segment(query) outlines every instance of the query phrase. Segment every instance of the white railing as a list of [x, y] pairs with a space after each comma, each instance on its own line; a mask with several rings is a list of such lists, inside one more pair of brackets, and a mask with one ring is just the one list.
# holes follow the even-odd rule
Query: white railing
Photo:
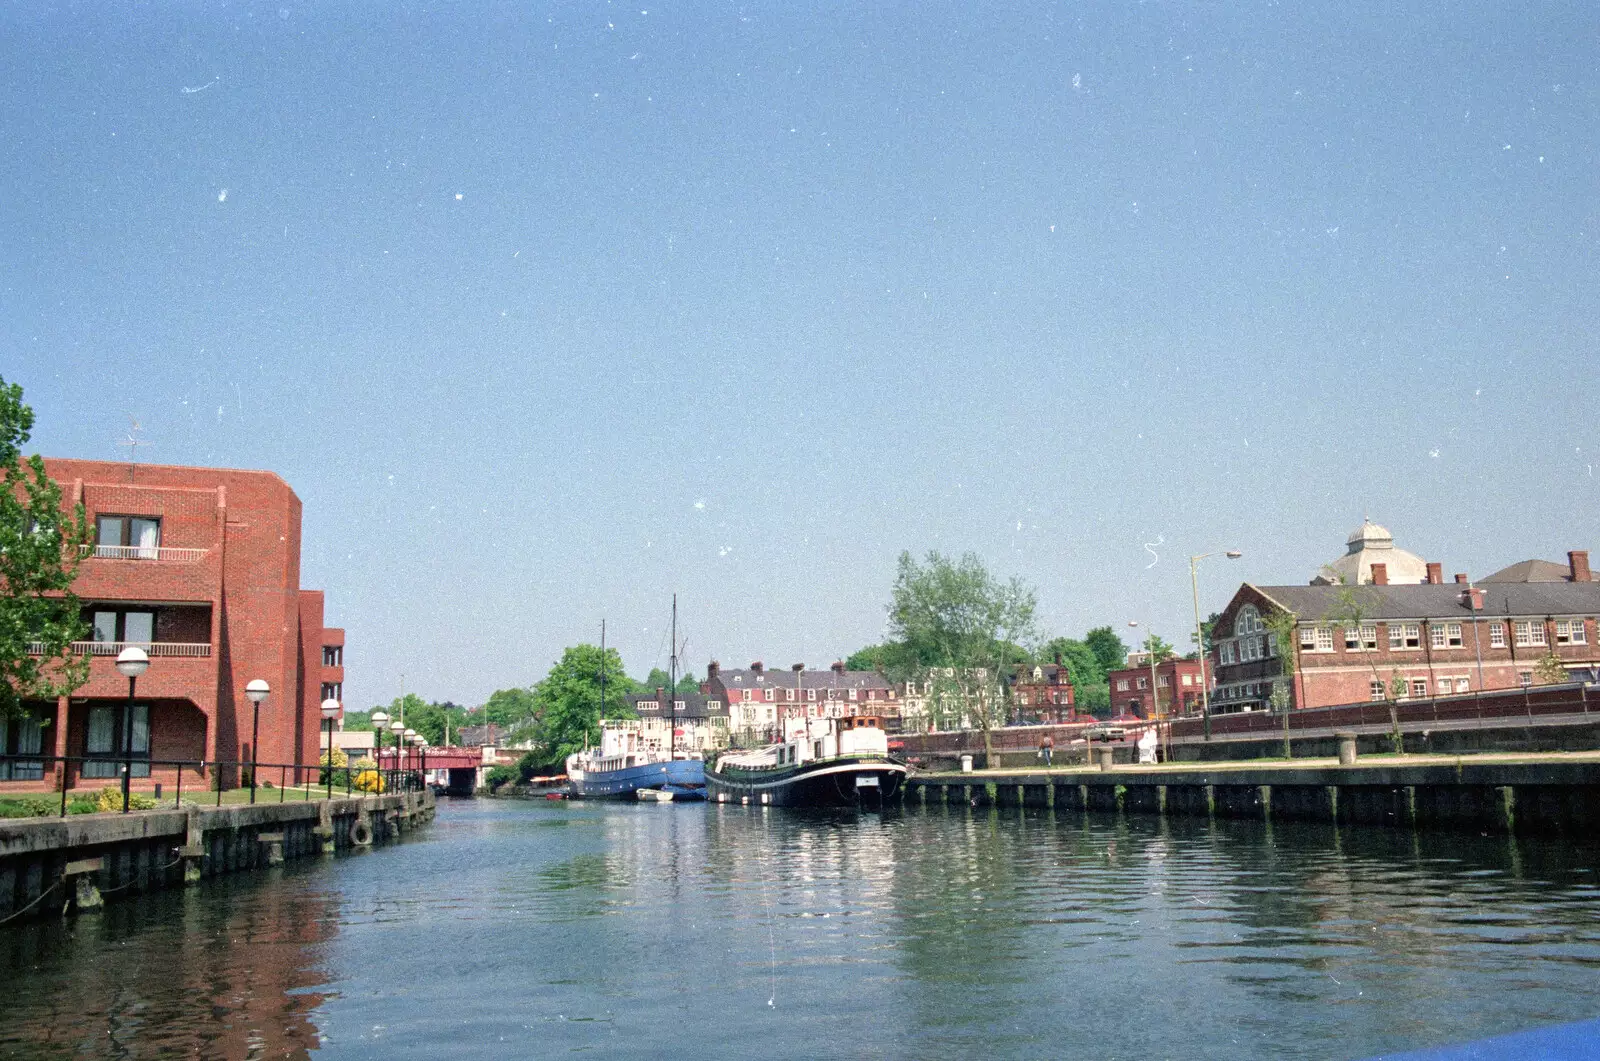
[[[103, 656], [116, 656], [129, 647], [139, 647], [152, 657], [210, 658], [212, 647], [210, 643], [144, 642], [77, 641], [72, 643], [72, 651], [78, 655]], [[30, 655], [41, 655], [45, 652], [43, 643], [29, 643], [28, 650]]]
[[83, 555], [98, 558], [133, 560], [151, 560], [175, 562], [194, 562], [204, 557], [210, 550], [203, 548], [177, 548], [146, 546], [95, 545], [83, 547]]

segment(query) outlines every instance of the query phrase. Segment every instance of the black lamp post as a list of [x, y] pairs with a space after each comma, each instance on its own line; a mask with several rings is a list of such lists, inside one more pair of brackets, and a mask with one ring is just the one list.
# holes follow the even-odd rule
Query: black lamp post
[[340, 711], [341, 706], [339, 701], [329, 697], [322, 702], [320, 710], [325, 724], [327, 735], [326, 771], [327, 797], [331, 801], [333, 778], [333, 724]]
[[250, 803], [255, 804], [256, 796], [259, 753], [258, 745], [260, 705], [270, 696], [270, 686], [265, 680], [255, 679], [248, 683], [245, 691], [253, 706], [253, 719], [251, 749], [252, 758], [251, 763]]
[[123, 722], [123, 746], [124, 758], [122, 776], [123, 814], [129, 813], [131, 780], [133, 720], [136, 681], [149, 667], [150, 661], [146, 651], [137, 647], [127, 647], [119, 655], [115, 664], [119, 672], [129, 679], [128, 699]]
[[382, 747], [383, 735], [390, 720], [388, 713], [380, 709], [371, 712], [370, 718], [374, 731], [374, 761], [380, 780], [384, 777], [382, 754]]
[[394, 774], [391, 783], [391, 789], [399, 784], [401, 767], [401, 748], [403, 743], [405, 726], [401, 719], [397, 718], [390, 721], [390, 729], [394, 739]]

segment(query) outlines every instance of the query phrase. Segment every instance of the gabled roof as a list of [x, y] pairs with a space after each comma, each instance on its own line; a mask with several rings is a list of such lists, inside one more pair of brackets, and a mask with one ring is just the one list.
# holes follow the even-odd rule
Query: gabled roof
[[1443, 618], [1457, 619], [1474, 616], [1600, 616], [1600, 582], [1572, 583], [1571, 582], [1501, 583], [1483, 588], [1484, 606], [1475, 613], [1463, 599], [1467, 586], [1458, 583], [1413, 585], [1309, 586], [1247, 586], [1303, 620], [1314, 621], [1344, 611], [1343, 594], [1350, 593], [1368, 620]]
[[1479, 580], [1479, 584], [1490, 583], [1546, 583], [1571, 581], [1571, 570], [1569, 566], [1538, 559], [1530, 559], [1513, 564]]

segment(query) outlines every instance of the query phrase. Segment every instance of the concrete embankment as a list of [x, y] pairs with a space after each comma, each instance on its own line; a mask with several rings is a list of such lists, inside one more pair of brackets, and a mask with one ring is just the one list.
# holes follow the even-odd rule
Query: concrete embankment
[[263, 869], [296, 858], [330, 856], [340, 851], [386, 843], [433, 818], [436, 803], [431, 791], [313, 801], [152, 810], [140, 812], [0, 821], [0, 922], [92, 909], [109, 900], [195, 883], [207, 876]]
[[1566, 835], [1592, 842], [1600, 825], [1600, 756], [1490, 757], [1455, 759], [1400, 757], [1382, 763], [1341, 766], [1335, 762], [1115, 766], [1108, 770], [994, 771], [919, 774], [907, 782], [904, 799], [909, 803], [1047, 807], [1058, 809], [1365, 825], [1520, 834]]

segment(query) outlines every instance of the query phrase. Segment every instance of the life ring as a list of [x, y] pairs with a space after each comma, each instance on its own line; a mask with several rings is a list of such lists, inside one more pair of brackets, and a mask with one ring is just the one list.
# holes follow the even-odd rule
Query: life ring
[[359, 815], [354, 820], [349, 831], [349, 838], [352, 846], [363, 847], [370, 846], [373, 840], [372, 828], [364, 815]]

